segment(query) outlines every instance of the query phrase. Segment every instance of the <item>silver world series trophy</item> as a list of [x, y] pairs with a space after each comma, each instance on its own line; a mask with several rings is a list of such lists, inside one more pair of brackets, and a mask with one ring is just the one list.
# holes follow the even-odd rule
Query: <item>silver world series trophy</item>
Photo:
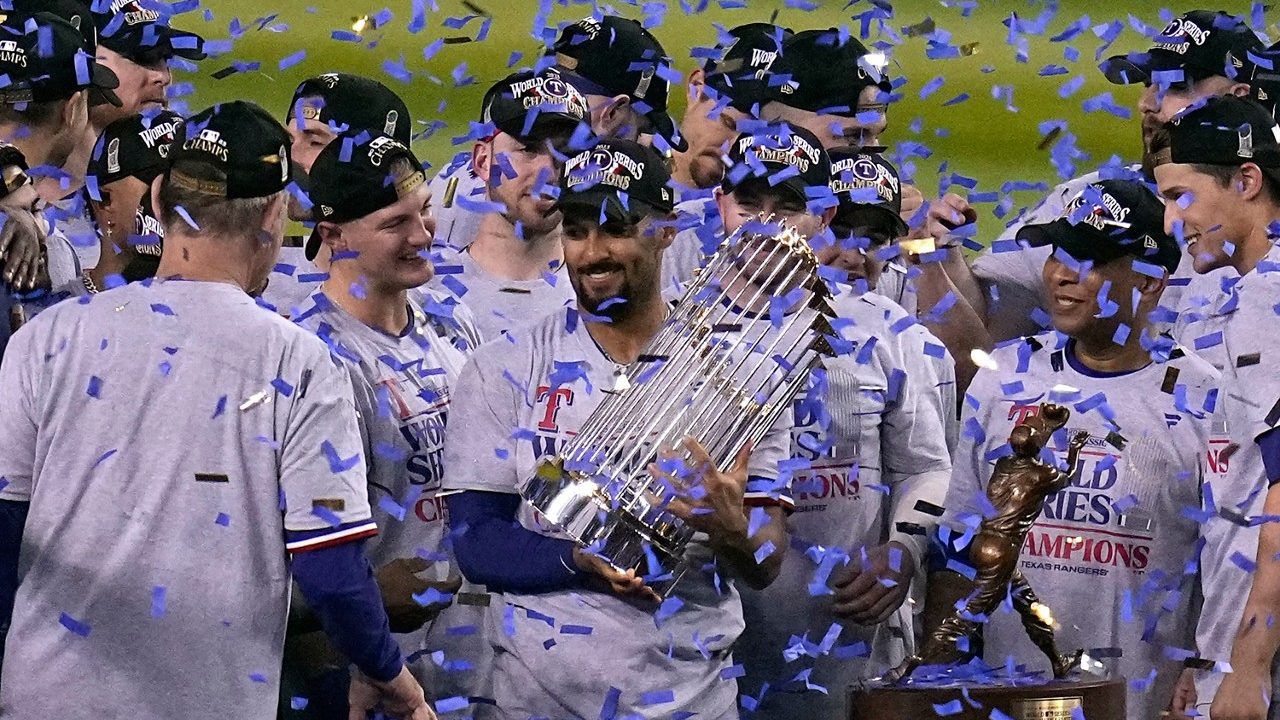
[[683, 293], [666, 321], [635, 361], [624, 369], [612, 391], [556, 456], [545, 458], [521, 489], [521, 495], [551, 523], [619, 569], [645, 573], [659, 595], [665, 595], [685, 571], [683, 558], [694, 531], [666, 508], [672, 498], [691, 489], [651, 475], [648, 466], [689, 436], [700, 442], [718, 469], [727, 470], [743, 447], [761, 440], [806, 384], [810, 371], [830, 349], [826, 336], [832, 335], [830, 295], [818, 274], [819, 265], [806, 239], [791, 228], [751, 223], [727, 239]]

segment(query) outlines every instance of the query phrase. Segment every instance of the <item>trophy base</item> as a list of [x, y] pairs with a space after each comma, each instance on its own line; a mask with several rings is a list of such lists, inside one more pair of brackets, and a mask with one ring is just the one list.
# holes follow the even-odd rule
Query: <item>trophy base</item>
[[954, 683], [943, 686], [886, 686], [870, 688], [856, 687], [850, 691], [850, 720], [888, 720], [930, 718], [944, 715], [937, 706], [947, 706], [946, 720], [989, 720], [993, 708], [1016, 720], [1072, 720], [1074, 710], [1079, 708], [1088, 720], [1124, 720], [1126, 713], [1126, 690], [1123, 678], [1109, 680], [1053, 681], [1044, 684], [1020, 686], [986, 686], [976, 683]]

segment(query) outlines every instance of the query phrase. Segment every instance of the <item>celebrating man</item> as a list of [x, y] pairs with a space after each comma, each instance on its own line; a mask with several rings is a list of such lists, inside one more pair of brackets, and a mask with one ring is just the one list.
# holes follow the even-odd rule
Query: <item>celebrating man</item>
[[476, 235], [466, 244], [442, 246], [434, 287], [448, 292], [469, 308], [486, 340], [534, 322], [571, 302], [572, 291], [563, 268], [563, 251], [560, 239], [561, 214], [554, 206], [554, 194], [561, 170], [561, 161], [575, 132], [587, 119], [588, 106], [582, 95], [555, 72], [511, 74], [491, 87], [484, 99], [481, 121], [492, 128], [490, 134], [473, 145], [471, 165], [484, 180], [487, 197], [495, 210], [482, 216]]
[[[1280, 439], [1274, 407], [1280, 394], [1272, 361], [1276, 358], [1275, 307], [1280, 294], [1276, 224], [1280, 219], [1280, 131], [1269, 113], [1249, 100], [1229, 97], [1211, 99], [1182, 113], [1155, 133], [1151, 147], [1156, 179], [1166, 200], [1166, 228], [1183, 238], [1198, 274], [1228, 268], [1239, 276], [1226, 282], [1226, 295], [1207, 311], [1218, 320], [1188, 325], [1191, 337], [1208, 339], [1223, 364], [1222, 405], [1231, 448], [1226, 478], [1205, 489], [1215, 511], [1204, 524], [1204, 604], [1196, 637], [1199, 654], [1216, 665], [1197, 674], [1197, 701], [1201, 708], [1213, 703], [1209, 716], [1215, 720], [1264, 719], [1272, 684], [1271, 665], [1280, 643], [1280, 632], [1270, 620], [1280, 599], [1280, 573], [1275, 559], [1280, 548], [1280, 529], [1270, 519], [1280, 512]], [[1230, 673], [1222, 675], [1229, 658]], [[1248, 594], [1242, 612], [1240, 600]]]
[[0, 620], [12, 609], [0, 704], [13, 717], [268, 718], [275, 712], [291, 573], [336, 644], [362, 672], [352, 691], [370, 707], [381, 697], [393, 714], [424, 720], [434, 717], [392, 639], [362, 543], [378, 531], [370, 518], [361, 445], [348, 377], [314, 336], [256, 307], [247, 293], [264, 281], [281, 243], [289, 172], [288, 135], [261, 107], [241, 102], [210, 107], [185, 123], [164, 176], [153, 188], [153, 200], [166, 227], [166, 243], [155, 283], [125, 285], [81, 303], [61, 303], [17, 332], [0, 369], [0, 477]]
[[[1163, 208], [1153, 193], [1139, 182], [1111, 180], [1088, 186], [1050, 223], [1025, 226], [1018, 237], [1032, 246], [1052, 246], [1052, 254], [1044, 266], [1045, 301], [1056, 331], [1001, 346], [975, 378], [964, 406], [961, 435], [946, 504], [953, 531], [945, 540], [947, 552], [965, 562], [964, 546], [992, 508], [985, 496], [994, 461], [1007, 453], [1012, 428], [1044, 402], [1071, 405], [1070, 425], [1056, 433], [1049, 447], [1061, 454], [1081, 431], [1089, 434], [1070, 485], [1049, 498], [1022, 546], [1001, 548], [1016, 562], [1012, 602], [1018, 613], [998, 609], [987, 618], [984, 633], [986, 661], [1000, 667], [1007, 659], [1046, 671], [1048, 662], [1024, 632], [1019, 616], [1043, 618], [1038, 603], [1052, 612], [1058, 647], [1066, 652], [1119, 647], [1118, 675], [1129, 679], [1127, 713], [1132, 720], [1150, 720], [1167, 708], [1182, 665], [1167, 649], [1193, 647], [1196, 524], [1219, 374], [1204, 360], [1154, 333], [1149, 318], [1180, 258], [1177, 242], [1163, 231]], [[930, 582], [930, 606], [948, 612], [974, 589], [973, 583], [938, 564]], [[1041, 626], [1026, 620], [1027, 627], [1042, 641]]]
[[[737, 696], [730, 650], [742, 631], [742, 610], [734, 577], [759, 588], [775, 579], [786, 538], [781, 505], [790, 500], [772, 489], [785, 453], [785, 433], [774, 429], [754, 449], [746, 448], [726, 473], [709, 466], [702, 448], [690, 439], [685, 445], [699, 462], [695, 496], [683, 495], [668, 507], [698, 530], [684, 559], [688, 569], [659, 613], [648, 586], [633, 571], [621, 572], [546, 525], [515, 492], [545, 456], [576, 433], [663, 323], [669, 309], [660, 297], [658, 275], [663, 249], [670, 243], [673, 196], [664, 162], [653, 150], [629, 141], [609, 139], [569, 160], [557, 206], [564, 214], [565, 258], [578, 306], [555, 313], [507, 339], [492, 341], [475, 353], [460, 377], [450, 425], [466, 430], [446, 436], [446, 488], [461, 491], [448, 497], [451, 521], [463, 528], [454, 545], [465, 575], [503, 594], [490, 616], [495, 651], [495, 699], [503, 718], [624, 716], [656, 718], [689, 711], [708, 718], [735, 718]], [[764, 505], [753, 523], [747, 522], [750, 505]]]

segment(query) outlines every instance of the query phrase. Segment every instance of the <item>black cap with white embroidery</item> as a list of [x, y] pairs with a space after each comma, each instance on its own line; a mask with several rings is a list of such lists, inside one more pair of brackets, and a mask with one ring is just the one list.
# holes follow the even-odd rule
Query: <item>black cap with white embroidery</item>
[[632, 222], [645, 215], [671, 213], [674, 207], [674, 195], [670, 185], [671, 176], [664, 160], [654, 149], [631, 141], [617, 138], [604, 138], [594, 147], [578, 154], [567, 161], [561, 181], [561, 192], [554, 209], [560, 209], [572, 205], [590, 208], [616, 219]]
[[184, 122], [171, 149], [167, 177], [168, 181], [190, 191], [229, 199], [263, 197], [282, 191], [290, 181], [290, 139], [285, 129], [260, 106], [245, 100], [212, 106]]
[[1017, 239], [1033, 246], [1051, 245], [1065, 252], [1077, 261], [1089, 261], [1100, 265], [1128, 256], [1140, 261], [1161, 267], [1170, 273], [1176, 272], [1182, 253], [1176, 240], [1164, 232], [1164, 205], [1143, 182], [1132, 180], [1104, 180], [1087, 186], [1066, 204], [1060, 217], [1048, 223], [1024, 226], [1017, 234]]
[[1193, 104], [1178, 114], [1163, 127], [1169, 132], [1169, 147], [1154, 153], [1155, 165], [1170, 163], [1238, 166], [1249, 162], [1265, 168], [1280, 168], [1280, 128], [1267, 110], [1251, 100], [1229, 96], [1210, 98]]

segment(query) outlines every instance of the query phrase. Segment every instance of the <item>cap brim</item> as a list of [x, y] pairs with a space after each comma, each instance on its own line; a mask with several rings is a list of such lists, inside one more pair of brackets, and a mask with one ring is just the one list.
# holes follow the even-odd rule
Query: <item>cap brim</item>
[[1015, 236], [1018, 241], [1025, 242], [1032, 247], [1040, 247], [1058, 244], [1066, 235], [1064, 226], [1066, 222], [1059, 219], [1044, 224], [1026, 225], [1019, 229]]
[[624, 208], [617, 193], [609, 189], [594, 188], [581, 192], [562, 191], [561, 197], [555, 204], [551, 212], [561, 211], [567, 207], [587, 208], [598, 214], [603, 206], [606, 218], [631, 223], [637, 222], [647, 214], [664, 214], [671, 211], [659, 208], [647, 202], [633, 198], [628, 199], [628, 208]]
[[111, 69], [95, 62], [92, 66], [89, 90], [90, 101], [92, 105], [98, 105], [109, 104], [115, 107], [123, 107], [122, 101], [114, 91], [119, 85], [119, 79]]
[[646, 118], [652, 123], [658, 135], [662, 136], [674, 151], [683, 152], [688, 149], [688, 144], [678, 132], [673, 119], [664, 111], [653, 110], [646, 114]]
[[[909, 227], [899, 214], [895, 212], [890, 208], [879, 204], [849, 203], [841, 203], [837, 213], [837, 219], [847, 218], [856, 214], [865, 217], [870, 217], [872, 222], [889, 228], [891, 236], [898, 239], [909, 234]], [[854, 222], [853, 224], [868, 224], [864, 222]]]
[[322, 243], [319, 232], [317, 222], [317, 226], [313, 228], [311, 233], [304, 244], [304, 255], [307, 261], [313, 262], [317, 256]]
[[1149, 82], [1151, 77], [1150, 63], [1139, 63], [1135, 62], [1125, 55], [1119, 55], [1108, 58], [1100, 64], [1100, 69], [1107, 80], [1114, 84], [1125, 85]]
[[198, 34], [165, 26], [166, 31], [164, 35], [174, 56], [193, 61], [203, 60], [207, 58], [207, 53], [203, 50], [204, 38]]

